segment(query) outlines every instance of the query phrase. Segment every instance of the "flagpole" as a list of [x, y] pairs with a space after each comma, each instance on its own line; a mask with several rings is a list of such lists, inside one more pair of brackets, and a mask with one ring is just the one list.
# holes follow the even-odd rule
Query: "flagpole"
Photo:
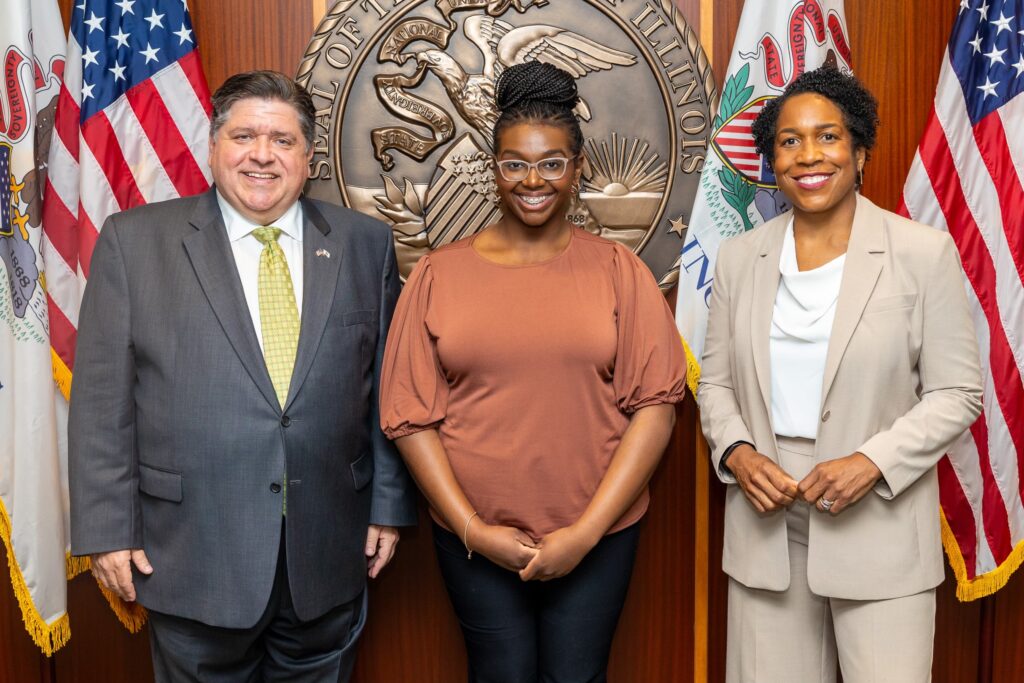
[[[709, 456], [707, 443], [702, 434], [698, 416], [695, 432], [695, 490], [694, 503], [695, 509], [694, 522], [695, 526], [694, 543], [694, 664], [693, 683], [707, 683], [708, 661], [708, 599], [709, 575]], [[709, 62], [713, 65], [714, 0], [700, 0], [700, 42]]]

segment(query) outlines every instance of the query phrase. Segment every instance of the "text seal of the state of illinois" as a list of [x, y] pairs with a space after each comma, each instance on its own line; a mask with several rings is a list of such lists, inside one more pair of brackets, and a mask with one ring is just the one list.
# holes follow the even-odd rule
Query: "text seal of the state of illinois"
[[576, 76], [581, 102], [577, 109], [585, 138], [586, 165], [579, 199], [570, 209], [569, 220], [585, 229], [628, 246], [644, 260], [664, 290], [676, 284], [683, 240], [711, 135], [711, 113], [718, 105], [711, 68], [693, 30], [671, 0], [342, 0], [332, 6], [317, 27], [297, 74], [297, 81], [311, 93], [316, 110], [316, 135], [306, 194], [357, 209], [391, 224], [403, 280], [422, 254], [477, 231], [500, 217], [492, 170], [491, 131], [498, 114], [494, 101], [494, 84], [504, 68], [528, 60], [546, 61]]

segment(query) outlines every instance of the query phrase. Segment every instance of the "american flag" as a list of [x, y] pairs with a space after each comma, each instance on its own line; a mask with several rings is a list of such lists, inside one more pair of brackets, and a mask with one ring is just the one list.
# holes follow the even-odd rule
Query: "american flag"
[[983, 414], [938, 465], [946, 550], [958, 580], [958, 596], [965, 601], [997, 591], [1024, 559], [1024, 389], [1024, 187], [1024, 24], [1024, 0], [962, 0], [941, 67], [933, 108], [904, 188], [901, 213], [950, 233], [956, 243], [966, 275], [966, 286], [977, 333], [985, 384]]
[[80, 0], [73, 8], [68, 39], [67, 61], [50, 150], [48, 179], [44, 196], [44, 246], [54, 374], [66, 397], [69, 393], [80, 299], [100, 227], [109, 215], [142, 204], [203, 192], [212, 181], [207, 165], [210, 102], [208, 89], [196, 49], [196, 38], [184, 0]]

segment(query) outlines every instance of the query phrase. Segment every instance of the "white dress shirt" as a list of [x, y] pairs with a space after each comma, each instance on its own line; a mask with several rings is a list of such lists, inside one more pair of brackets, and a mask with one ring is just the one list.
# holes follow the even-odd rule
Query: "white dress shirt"
[[779, 265], [781, 276], [773, 311], [769, 345], [772, 423], [775, 433], [783, 436], [816, 439], [826, 358], [845, 261], [845, 254], [817, 268], [801, 272], [797, 263], [792, 220], [785, 233]]
[[[262, 226], [252, 223], [231, 206], [218, 192], [217, 198], [225, 225], [246, 301], [260, 347], [263, 351], [258, 292], [258, 278], [260, 257], [264, 247], [251, 233], [255, 229]], [[303, 293], [303, 214], [300, 202], [295, 202], [272, 226], [281, 229], [281, 234], [278, 240], [286, 259], [290, 273], [296, 302], [301, 320]]]

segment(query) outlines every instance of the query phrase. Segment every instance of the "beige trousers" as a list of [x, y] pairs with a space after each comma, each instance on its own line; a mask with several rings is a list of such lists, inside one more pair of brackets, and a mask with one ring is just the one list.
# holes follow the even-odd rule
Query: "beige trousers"
[[[864, 601], [830, 598], [813, 594], [807, 586], [807, 546], [809, 514], [823, 514], [798, 501], [786, 512], [792, 582], [788, 590], [780, 592], [749, 588], [730, 578], [728, 600], [727, 654], [726, 683], [836, 683], [838, 662], [845, 683], [926, 683], [930, 681], [935, 617], [935, 590], [888, 600]], [[813, 468], [813, 440], [778, 437], [781, 467], [799, 481]]]

